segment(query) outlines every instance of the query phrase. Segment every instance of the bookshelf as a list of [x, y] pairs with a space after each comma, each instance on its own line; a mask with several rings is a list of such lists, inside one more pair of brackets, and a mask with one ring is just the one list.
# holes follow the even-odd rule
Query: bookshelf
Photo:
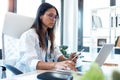
[[[95, 53], [95, 49], [99, 47], [103, 47], [101, 46], [105, 43], [111, 43], [115, 44], [116, 41], [118, 36], [120, 36], [120, 6], [111, 6], [113, 7], [108, 7], [95, 9], [91, 10], [92, 14], [91, 17], [92, 21], [91, 19], [92, 23], [91, 32], [91, 51], [94, 51]], [[116, 47], [119, 48], [120, 48], [120, 47]]]

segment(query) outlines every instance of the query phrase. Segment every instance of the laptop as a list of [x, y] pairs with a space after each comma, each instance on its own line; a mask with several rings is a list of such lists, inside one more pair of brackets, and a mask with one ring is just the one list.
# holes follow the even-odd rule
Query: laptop
[[[96, 62], [101, 67], [104, 63], [107, 58], [113, 49], [113, 50], [114, 44], [104, 44], [103, 47], [100, 50], [96, 58], [93, 60], [90, 59], [90, 60], [87, 60], [87, 58], [86, 59], [84, 59], [82, 61], [84, 63], [85, 62], [84, 66], [81, 66], [81, 65], [76, 67], [77, 68], [77, 71], [83, 72], [87, 70], [90, 68], [90, 64], [91, 62]], [[83, 69], [83, 68], [85, 68]], [[91, 57], [91, 56], [90, 57]], [[84, 70], [85, 69], [85, 70]]]
[[94, 58], [94, 61], [92, 60], [84, 60], [83, 58], [82, 62], [95, 62], [101, 67], [104, 63], [111, 51], [113, 50], [114, 44], [104, 44], [102, 48], [100, 50], [95, 60]]
[[98, 56], [96, 57], [95, 62], [101, 67], [104, 63], [108, 56], [111, 52], [113, 50], [114, 44], [104, 44], [104, 45], [99, 52]]

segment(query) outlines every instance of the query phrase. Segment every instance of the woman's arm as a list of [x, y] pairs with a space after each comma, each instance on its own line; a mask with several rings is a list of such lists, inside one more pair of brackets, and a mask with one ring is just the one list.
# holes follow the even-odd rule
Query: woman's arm
[[37, 70], [47, 70], [58, 69], [67, 70], [65, 69], [70, 69], [75, 71], [76, 70], [74, 62], [67, 60], [66, 61], [56, 62], [45, 62], [39, 61], [36, 67]]
[[53, 62], [47, 62], [39, 61], [36, 67], [37, 70], [48, 70], [55, 69], [55, 64], [57, 63]]

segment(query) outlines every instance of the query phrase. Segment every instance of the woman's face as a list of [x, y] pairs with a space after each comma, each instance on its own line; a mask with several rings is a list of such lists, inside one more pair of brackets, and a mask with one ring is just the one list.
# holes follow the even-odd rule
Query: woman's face
[[44, 15], [43, 14], [40, 18], [42, 22], [43, 27], [48, 28], [53, 28], [53, 27], [55, 23], [57, 18], [57, 14], [55, 9], [53, 8], [51, 8], [47, 10]]

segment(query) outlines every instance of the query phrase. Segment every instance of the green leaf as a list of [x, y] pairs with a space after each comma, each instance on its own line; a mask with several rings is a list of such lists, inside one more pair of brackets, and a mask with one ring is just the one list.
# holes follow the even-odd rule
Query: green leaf
[[120, 80], [120, 72], [116, 70], [114, 70], [112, 74], [112, 76], [113, 80]]
[[91, 63], [91, 66], [89, 70], [85, 72], [85, 73], [81, 78], [81, 80], [105, 80], [104, 74], [103, 73], [101, 69], [98, 65], [97, 63]]

